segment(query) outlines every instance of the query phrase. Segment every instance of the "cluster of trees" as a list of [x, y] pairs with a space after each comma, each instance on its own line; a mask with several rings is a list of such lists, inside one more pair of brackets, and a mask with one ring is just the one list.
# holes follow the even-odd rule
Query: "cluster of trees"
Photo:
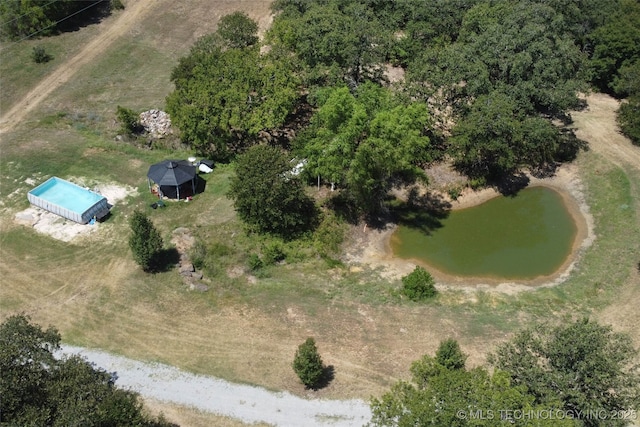
[[141, 401], [137, 393], [116, 387], [114, 375], [94, 366], [79, 356], [55, 357], [54, 352], [60, 349], [60, 334], [53, 328], [43, 329], [39, 326], [31, 323], [29, 318], [23, 315], [16, 315], [8, 318], [0, 325], [0, 372], [0, 424], [11, 426], [116, 426], [161, 427], [176, 426], [161, 419], [154, 419], [145, 414]]
[[238, 12], [221, 18], [217, 32], [202, 38], [193, 46], [188, 56], [180, 59], [178, 66], [172, 71], [171, 80], [177, 88], [166, 98], [167, 110], [176, 126], [181, 130], [182, 138], [195, 149], [219, 160], [228, 159], [242, 148], [256, 141], [259, 135], [281, 127], [290, 113], [295, 107], [300, 97], [296, 61], [273, 49], [268, 54], [261, 54], [257, 42], [257, 25], [245, 14]]
[[465, 356], [455, 340], [441, 342], [435, 357], [425, 356], [411, 365], [412, 380], [398, 382], [381, 398], [372, 400], [372, 426], [403, 426], [426, 425], [459, 426], [527, 425], [546, 426], [622, 426], [630, 424], [640, 401], [640, 375], [634, 363], [636, 353], [628, 336], [613, 332], [609, 327], [584, 319], [558, 327], [536, 326], [518, 333], [512, 340], [500, 346], [489, 359], [494, 368], [492, 372], [483, 367], [465, 369]]
[[94, 0], [90, 2], [71, 0], [44, 1], [38, 0], [3, 0], [0, 4], [0, 38], [11, 40], [17, 40], [34, 35], [43, 36], [52, 34], [60, 30], [61, 25], [67, 25], [71, 22], [77, 22], [102, 12], [102, 0]]
[[[282, 146], [291, 156], [307, 160], [304, 177], [341, 187], [362, 214], [377, 213], [391, 186], [419, 180], [424, 164], [446, 157], [452, 159], [457, 167], [479, 183], [508, 176], [523, 167], [537, 168], [573, 157], [580, 145], [568, 127], [571, 109], [581, 106], [578, 94], [589, 90], [589, 84], [630, 99], [621, 110], [620, 121], [624, 131], [632, 137], [638, 132], [637, 96], [639, 14], [636, 0], [591, 0], [583, 2], [486, 0], [406, 1], [276, 0], [272, 6], [276, 16], [261, 49], [255, 23], [241, 12], [224, 17], [216, 32], [199, 40], [186, 58], [182, 58], [171, 76], [177, 89], [167, 98], [167, 107], [184, 140], [197, 149], [220, 159], [229, 159], [248, 147], [293, 130], [290, 142]], [[388, 63], [403, 68], [404, 78], [392, 85], [384, 74]]]

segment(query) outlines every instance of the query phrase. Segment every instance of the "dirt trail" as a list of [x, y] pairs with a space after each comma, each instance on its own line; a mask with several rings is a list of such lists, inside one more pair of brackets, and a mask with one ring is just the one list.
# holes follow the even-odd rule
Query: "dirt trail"
[[628, 138], [621, 134], [616, 121], [616, 113], [620, 103], [615, 99], [605, 94], [594, 93], [586, 97], [588, 107], [582, 111], [573, 112], [572, 117], [575, 123], [577, 137], [588, 142], [590, 150], [602, 155], [619, 166], [629, 165], [636, 169], [640, 169], [640, 147], [634, 146]]
[[113, 42], [123, 35], [137, 22], [152, 10], [158, 0], [137, 0], [127, 2], [127, 8], [111, 23], [101, 23], [105, 28], [98, 35], [88, 42], [86, 46], [72, 58], [62, 64], [32, 89], [23, 99], [18, 102], [0, 118], [0, 134], [9, 132], [36, 107], [56, 89], [70, 80], [79, 69], [93, 60], [108, 49]]

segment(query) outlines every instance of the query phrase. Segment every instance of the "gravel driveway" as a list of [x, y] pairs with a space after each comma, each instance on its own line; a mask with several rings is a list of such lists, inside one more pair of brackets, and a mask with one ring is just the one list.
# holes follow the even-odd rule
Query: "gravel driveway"
[[80, 355], [100, 368], [117, 375], [116, 385], [122, 388], [133, 390], [146, 397], [192, 407], [197, 409], [231, 417], [247, 423], [263, 422], [277, 426], [289, 426], [293, 427], [308, 426], [363, 426], [371, 419], [370, 409], [367, 403], [361, 400], [336, 400], [304, 399], [285, 392], [271, 392], [258, 387], [235, 384], [212, 377], [192, 374], [167, 365], [136, 361], [104, 352], [65, 345], [62, 349], [62, 353], [71, 353]]

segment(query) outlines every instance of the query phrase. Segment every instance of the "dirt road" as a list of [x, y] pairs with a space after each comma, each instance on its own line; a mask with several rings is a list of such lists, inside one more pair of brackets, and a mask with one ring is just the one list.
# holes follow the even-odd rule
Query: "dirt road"
[[576, 128], [577, 137], [589, 143], [589, 149], [602, 155], [619, 166], [629, 165], [636, 169], [640, 170], [640, 147], [634, 146], [627, 137], [621, 134], [616, 122], [616, 112], [619, 106], [619, 101], [605, 94], [593, 93], [586, 98], [588, 106], [585, 110], [572, 113]]
[[112, 43], [125, 34], [132, 26], [153, 9], [156, 0], [138, 0], [127, 2], [127, 9], [122, 12], [115, 12], [120, 15], [112, 22], [101, 22], [102, 31], [94, 38], [79, 52], [73, 58], [62, 64], [33, 88], [25, 97], [18, 102], [0, 118], [0, 134], [8, 132], [24, 119], [28, 114], [55, 90], [70, 80], [81, 67], [89, 63], [108, 49]]

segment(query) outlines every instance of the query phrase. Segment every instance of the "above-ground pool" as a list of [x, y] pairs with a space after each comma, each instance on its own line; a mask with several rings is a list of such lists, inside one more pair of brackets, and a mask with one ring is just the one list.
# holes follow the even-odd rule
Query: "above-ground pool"
[[101, 195], [60, 178], [52, 177], [27, 193], [28, 199], [31, 204], [61, 216], [68, 219], [82, 224], [86, 224], [94, 218], [100, 219], [108, 214], [110, 207], [105, 197]]

